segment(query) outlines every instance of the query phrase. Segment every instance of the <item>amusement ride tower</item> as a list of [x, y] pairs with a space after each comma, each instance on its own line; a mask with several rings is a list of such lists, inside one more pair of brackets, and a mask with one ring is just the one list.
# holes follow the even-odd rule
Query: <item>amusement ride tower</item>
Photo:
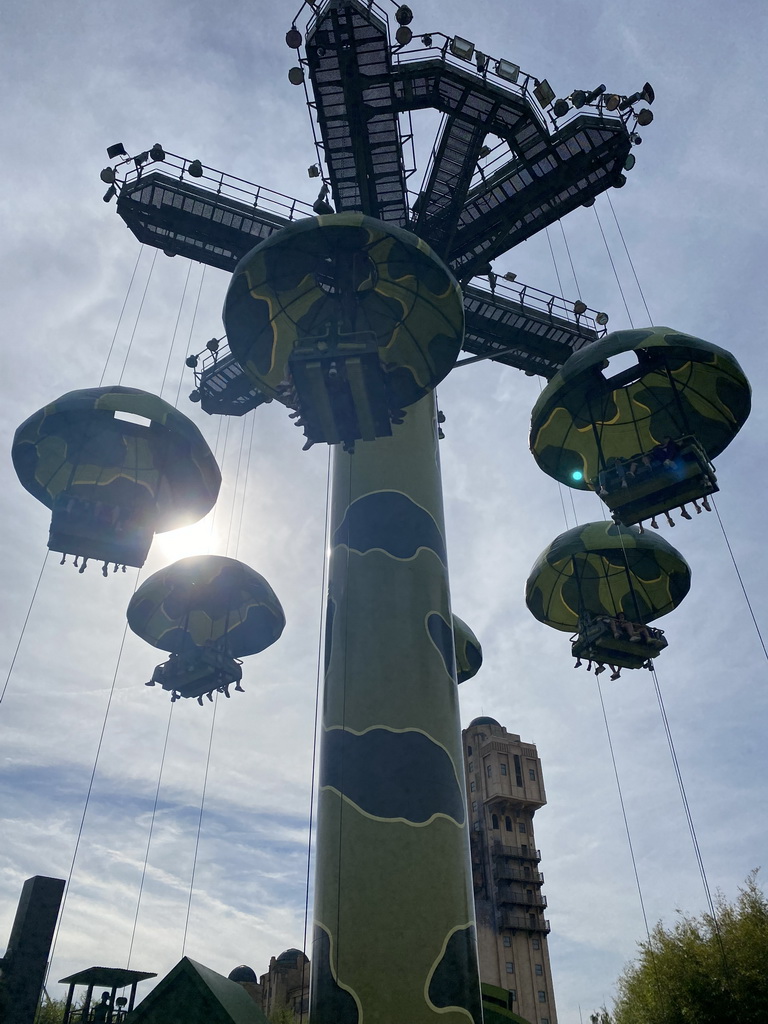
[[[306, 23], [289, 25], [285, 41], [298, 57], [288, 80], [307, 89], [319, 133], [319, 161], [308, 172], [322, 187], [313, 207], [165, 152], [159, 144], [131, 158], [120, 145], [109, 150], [118, 163], [101, 173], [120, 215], [141, 242], [234, 273], [225, 307], [227, 346], [211, 343], [202, 363], [191, 357], [198, 383], [193, 396], [207, 413], [240, 416], [271, 400], [289, 406], [309, 443], [335, 444], [318, 816], [311, 1006], [311, 1024], [463, 1024], [482, 1021], [474, 926], [472, 879], [438, 449], [440, 429], [433, 388], [457, 363], [487, 358], [550, 379], [573, 353], [598, 340], [608, 317], [494, 273], [491, 261], [604, 191], [624, 185], [637, 125], [650, 123], [651, 86], [631, 95], [608, 94], [602, 85], [557, 99], [550, 86], [506, 59], [483, 54], [467, 39], [435, 33], [413, 36], [411, 9], [394, 5], [389, 13], [369, 0], [311, 0]], [[409, 191], [412, 111], [431, 108], [442, 116], [429, 167], [417, 193]]]

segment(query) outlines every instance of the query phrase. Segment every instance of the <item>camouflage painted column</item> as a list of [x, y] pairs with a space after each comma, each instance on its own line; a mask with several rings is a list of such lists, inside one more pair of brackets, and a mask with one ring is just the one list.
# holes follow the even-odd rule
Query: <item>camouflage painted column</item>
[[393, 437], [358, 444], [353, 456], [335, 448], [328, 605], [317, 844], [314, 947], [312, 957], [311, 1024], [480, 1024], [481, 1016], [467, 822], [434, 399], [431, 394], [412, 407]]

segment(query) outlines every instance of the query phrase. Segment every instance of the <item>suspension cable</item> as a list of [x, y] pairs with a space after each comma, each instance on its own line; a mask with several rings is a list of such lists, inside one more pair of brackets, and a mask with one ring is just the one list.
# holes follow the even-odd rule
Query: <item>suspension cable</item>
[[126, 307], [144, 248], [143, 244], [140, 245], [137, 257], [120, 312], [115, 330], [113, 334], [108, 352], [99, 382], [99, 388], [103, 385], [104, 379], [112, 353]]
[[[237, 480], [239, 480], [242, 460], [245, 437], [245, 419], [243, 419], [236, 471], [234, 478], [234, 486], [229, 521], [226, 543], [224, 553], [228, 556], [237, 502]], [[240, 520], [240, 526], [242, 523], [242, 514]]]
[[47, 550], [45, 554], [39, 575], [36, 583], [33, 592], [10, 665], [0, 698], [0, 703], [2, 703], [13, 672], [16, 661], [24, 636], [46, 565], [51, 550]]
[[749, 597], [738, 566], [728, 537], [713, 495], [711, 495], [710, 499], [715, 512], [730, 556], [751, 617], [759, 640], [765, 656], [768, 661], [768, 651], [759, 626]]
[[560, 226], [562, 235], [574, 280], [577, 292], [578, 298], [581, 299], [581, 291], [567, 239], [565, 232], [562, 217], [558, 221]]
[[303, 948], [305, 959], [302, 965], [302, 993], [299, 1024], [303, 1024], [305, 1013], [303, 993], [305, 983], [311, 870], [311, 856], [313, 832], [314, 800], [316, 771], [319, 713], [323, 663], [323, 651], [327, 638], [325, 634], [327, 597], [326, 593], [329, 567], [329, 558], [327, 554], [329, 541], [331, 470], [331, 446], [328, 446], [328, 456], [326, 480], [325, 511], [323, 534], [323, 561], [317, 659], [315, 705], [314, 710], [313, 741], [311, 767], [310, 802], [308, 821], [308, 831], [306, 865], [305, 905], [304, 909]]
[[246, 462], [245, 475], [240, 510], [234, 557], [238, 557], [244, 512], [248, 487], [249, 478], [255, 428], [255, 416], [251, 415], [251, 431], [248, 448], [248, 458]]
[[162, 752], [148, 836], [138, 896], [126, 966], [126, 970], [130, 969], [132, 954], [136, 932], [148, 863], [150, 849], [157, 810], [164, 766], [167, 750], [172, 717], [175, 704], [171, 702], [170, 709]]
[[[107, 725], [128, 630], [128, 624], [126, 620], [113, 674], [108, 698], [91, 773], [72, 858], [69, 869], [59, 915], [52, 944], [46, 977], [46, 984], [48, 979], [53, 961], [67, 899], [69, 895], [75, 864], [83, 832]], [[138, 569], [133, 592], [135, 595], [142, 569]]]
[[610, 248], [605, 235], [596, 205], [593, 208], [593, 209], [605, 246], [617, 284], [627, 315], [631, 327], [634, 328], [633, 322], [626, 299]]
[[636, 283], [646, 312], [648, 316], [649, 325], [653, 325], [653, 320], [641, 285], [637, 274], [619, 222], [613, 206], [609, 192], [605, 192], [615, 222]]
[[133, 343], [146, 297], [153, 273], [159, 250], [155, 249], [149, 272], [136, 316], [132, 332], [129, 341], [122, 367], [118, 380], [118, 385], [121, 384], [132, 348]]
[[676, 752], [668, 719], [663, 700], [655, 666], [652, 669], [655, 691], [675, 773], [696, 859], [705, 893], [707, 904], [713, 923], [722, 959], [726, 978], [728, 974], [728, 965], [721, 934], [698, 840], [693, 819], [688, 801], [682, 774]]
[[165, 387], [177, 334], [191, 273], [192, 265], [192, 261], [189, 261], [185, 280], [170, 344], [159, 394], [161, 398]]
[[[204, 263], [203, 267], [193, 312], [192, 320], [190, 325], [185, 355], [185, 357], [189, 354], [191, 346], [192, 336], [194, 329], [207, 267]], [[174, 405], [178, 407], [179, 398], [184, 376], [183, 369], [180, 375]]]
[[193, 862], [184, 930], [181, 955], [185, 955], [186, 942], [189, 922], [198, 854], [208, 779], [218, 700], [218, 691], [214, 696], [214, 703], [203, 784]]

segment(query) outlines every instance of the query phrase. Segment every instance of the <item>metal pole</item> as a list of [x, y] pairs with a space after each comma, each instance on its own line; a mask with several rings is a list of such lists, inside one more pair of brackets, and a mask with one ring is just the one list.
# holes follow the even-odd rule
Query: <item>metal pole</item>
[[471, 874], [434, 396], [413, 405], [392, 437], [360, 443], [352, 456], [335, 449], [319, 796], [310, 1018], [312, 1024], [476, 1024], [482, 1021], [476, 949]]

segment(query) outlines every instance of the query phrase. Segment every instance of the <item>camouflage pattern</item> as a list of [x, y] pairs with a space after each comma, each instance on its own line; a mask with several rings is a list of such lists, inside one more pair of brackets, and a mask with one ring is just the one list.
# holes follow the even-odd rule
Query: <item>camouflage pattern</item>
[[310, 1018], [314, 1024], [481, 1024], [481, 1014], [453, 634], [450, 605], [434, 399], [432, 395], [416, 405], [391, 437], [361, 444], [354, 455], [335, 450], [318, 811], [315, 920]]
[[289, 358], [297, 346], [314, 346], [320, 354], [329, 344], [344, 349], [344, 339], [369, 338], [377, 349], [392, 410], [415, 403], [448, 374], [457, 359], [463, 338], [464, 312], [461, 291], [451, 272], [423, 240], [399, 228], [356, 213], [321, 216], [298, 221], [266, 239], [243, 258], [236, 268], [225, 300], [224, 321], [231, 351], [262, 393], [284, 401]]
[[453, 630], [457, 680], [459, 684], [475, 676], [481, 667], [483, 659], [482, 648], [474, 633], [464, 621], [454, 614], [453, 619]]
[[285, 624], [284, 612], [273, 590], [263, 577], [245, 564], [234, 559], [217, 555], [203, 555], [184, 558], [156, 572], [137, 589], [127, 608], [128, 623], [133, 632], [155, 647], [180, 656], [195, 648], [215, 646], [232, 659], [258, 653], [279, 639]]
[[[13, 462], [22, 485], [47, 507], [60, 511], [66, 503], [105, 510], [88, 541], [95, 549], [71, 552], [112, 560], [113, 556], [100, 553], [112, 545], [120, 546], [119, 529], [111, 519], [138, 514], [149, 536], [198, 521], [214, 506], [222, 479], [214, 457], [198, 428], [185, 416], [157, 396], [131, 388], [113, 386], [70, 392], [29, 417], [16, 431], [12, 451]], [[149, 426], [119, 418], [120, 413], [137, 415], [150, 421]]]
[[[667, 439], [693, 435], [711, 460], [729, 444], [749, 415], [751, 400], [750, 385], [733, 355], [712, 344], [663, 326], [644, 329], [615, 332], [572, 355], [539, 396], [532, 414], [530, 446], [537, 463], [546, 473], [570, 487], [595, 490], [598, 474], [612, 457], [622, 459], [650, 452]], [[620, 353], [631, 351], [637, 353], [639, 379], [624, 383], [610, 380], [617, 373], [604, 363]]]
[[537, 559], [526, 584], [526, 604], [535, 617], [553, 628], [574, 633], [579, 629], [579, 619], [582, 614], [617, 616], [622, 611], [630, 621], [647, 623], [673, 610], [688, 593], [691, 578], [690, 569], [683, 557], [659, 535], [605, 522], [595, 522], [576, 527], [558, 536]]

